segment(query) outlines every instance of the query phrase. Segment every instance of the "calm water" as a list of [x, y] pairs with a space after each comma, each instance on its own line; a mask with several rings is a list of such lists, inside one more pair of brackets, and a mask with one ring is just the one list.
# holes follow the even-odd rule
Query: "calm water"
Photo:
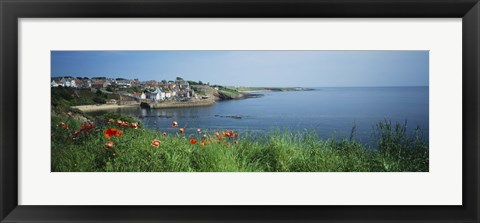
[[[335, 137], [340, 138], [349, 137], [353, 125], [356, 124], [356, 138], [367, 144], [371, 144], [373, 140], [372, 133], [374, 125], [380, 121], [386, 119], [396, 122], [407, 122], [411, 134], [417, 125], [423, 130], [424, 136], [428, 141], [429, 121], [429, 99], [428, 87], [373, 87], [369, 88], [357, 87], [355, 88], [319, 88], [315, 91], [265, 92], [263, 97], [240, 100], [223, 101], [209, 107], [158, 109], [124, 108], [116, 111], [136, 116], [148, 128], [164, 131], [174, 131], [170, 127], [171, 121], [177, 121], [181, 127], [186, 127], [187, 131], [198, 128], [205, 129], [233, 129], [240, 132], [247, 131], [257, 134], [267, 132], [275, 128], [301, 131], [305, 129], [315, 129], [321, 138]], [[241, 119], [226, 118], [220, 116], [233, 116], [242, 116]], [[94, 112], [98, 114], [103, 112]]]

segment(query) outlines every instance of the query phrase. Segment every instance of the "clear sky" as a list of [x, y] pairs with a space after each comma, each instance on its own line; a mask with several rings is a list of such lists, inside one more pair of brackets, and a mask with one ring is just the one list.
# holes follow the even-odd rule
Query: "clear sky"
[[234, 86], [293, 87], [331, 87], [354, 86], [428, 86], [429, 80], [429, 51], [424, 51], [51, 51], [51, 68], [52, 76], [65, 76], [88, 77], [102, 76], [115, 78], [120, 77], [130, 79], [138, 78], [142, 81], [151, 80], [173, 80], [178, 76], [188, 80], [208, 82], [215, 84]]

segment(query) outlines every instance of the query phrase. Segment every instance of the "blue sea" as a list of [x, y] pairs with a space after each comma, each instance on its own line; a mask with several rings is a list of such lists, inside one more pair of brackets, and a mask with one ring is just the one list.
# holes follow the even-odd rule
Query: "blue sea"
[[[185, 127], [187, 131], [193, 132], [196, 128], [216, 130], [232, 129], [239, 132], [247, 131], [255, 135], [278, 130], [308, 131], [315, 130], [320, 138], [349, 138], [354, 125], [355, 129], [355, 138], [361, 142], [373, 146], [374, 139], [373, 135], [374, 125], [383, 120], [389, 120], [393, 123], [398, 122], [402, 123], [407, 122], [407, 132], [412, 135], [418, 125], [422, 131], [424, 136], [428, 142], [429, 124], [429, 87], [330, 87], [328, 88], [315, 88], [311, 91], [260, 92], [262, 97], [237, 100], [221, 101], [212, 106], [206, 107], [159, 109], [125, 108], [117, 109], [117, 112], [128, 114], [138, 118], [147, 128], [163, 131], [175, 131], [171, 127], [171, 121], [177, 121], [180, 127]], [[235, 116], [238, 118], [226, 117], [228, 116]], [[97, 114], [104, 112], [93, 112]]]

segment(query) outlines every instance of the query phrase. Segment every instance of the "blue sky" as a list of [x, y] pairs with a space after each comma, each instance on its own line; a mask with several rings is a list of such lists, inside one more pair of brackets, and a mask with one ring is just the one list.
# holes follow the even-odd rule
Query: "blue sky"
[[188, 80], [192, 80], [232, 86], [248, 86], [281, 87], [291, 86], [306, 87], [380, 86], [428, 86], [429, 74], [429, 51], [424, 51], [51, 51], [51, 76], [65, 76], [88, 77], [99, 76], [146, 80], [173, 80], [178, 76]]

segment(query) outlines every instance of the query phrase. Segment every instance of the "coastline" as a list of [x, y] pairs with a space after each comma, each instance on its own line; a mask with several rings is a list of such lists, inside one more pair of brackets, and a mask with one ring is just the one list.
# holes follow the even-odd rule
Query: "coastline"
[[181, 102], [169, 101], [158, 103], [142, 103], [141, 106], [143, 106], [148, 107], [152, 109], [165, 108], [170, 108], [189, 107], [193, 107], [210, 106], [214, 104], [215, 104], [215, 100], [211, 99], [209, 100], [205, 99], [205, 100], [192, 101], [186, 102]]
[[240, 93], [255, 93], [268, 92], [272, 92], [272, 90], [268, 90], [264, 89], [266, 90], [239, 90]]
[[127, 104], [123, 105], [111, 104], [107, 104], [89, 105], [71, 106], [71, 108], [73, 108], [81, 110], [82, 112], [86, 112], [103, 110], [107, 110], [120, 108], [135, 107], [139, 107], [140, 105], [140, 103], [136, 103], [134, 104]]

